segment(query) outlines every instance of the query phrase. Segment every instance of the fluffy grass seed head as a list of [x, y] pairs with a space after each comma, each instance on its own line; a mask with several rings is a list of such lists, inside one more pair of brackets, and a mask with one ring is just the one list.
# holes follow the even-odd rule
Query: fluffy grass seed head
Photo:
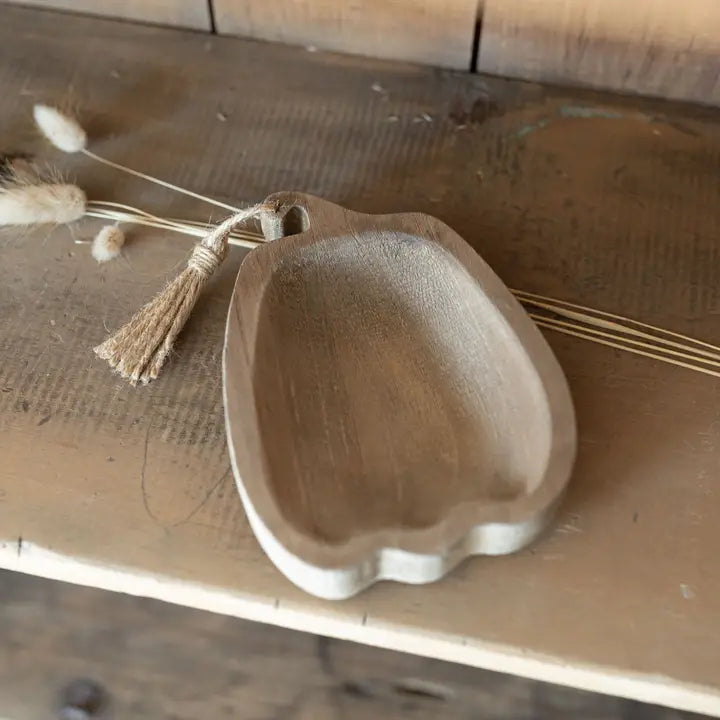
[[117, 225], [109, 225], [103, 227], [97, 234], [92, 243], [91, 253], [94, 259], [99, 263], [105, 263], [118, 257], [125, 242], [125, 234]]
[[73, 184], [46, 184], [17, 184], [0, 189], [0, 225], [11, 225], [16, 226], [46, 224], [59, 224], [72, 222], [81, 218], [86, 212], [86, 196], [83, 190]]
[[33, 108], [33, 114], [36, 125], [44, 136], [56, 147], [66, 153], [75, 153], [84, 150], [87, 144], [87, 136], [84, 130], [74, 117], [60, 112], [57, 108], [42, 104], [36, 104]]

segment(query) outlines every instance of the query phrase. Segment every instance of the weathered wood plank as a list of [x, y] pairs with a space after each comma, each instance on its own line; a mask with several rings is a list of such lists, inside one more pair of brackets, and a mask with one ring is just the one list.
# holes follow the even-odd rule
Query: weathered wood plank
[[485, 0], [480, 42], [479, 71], [536, 81], [564, 84], [577, 84], [716, 105], [720, 104], [720, 75], [717, 68], [717, 58], [720, 51], [720, 5], [714, 0], [687, 0], [681, 3], [657, 0]]
[[211, 30], [210, 10], [206, 0], [1, 0], [7, 2], [47, 9], [64, 10], [81, 13], [156, 24], [203, 30]]
[[466, 70], [470, 67], [477, 8], [477, 0], [403, 0], [392, 2], [379, 0], [213, 0], [217, 31], [221, 33], [240, 35], [374, 57], [402, 60]]

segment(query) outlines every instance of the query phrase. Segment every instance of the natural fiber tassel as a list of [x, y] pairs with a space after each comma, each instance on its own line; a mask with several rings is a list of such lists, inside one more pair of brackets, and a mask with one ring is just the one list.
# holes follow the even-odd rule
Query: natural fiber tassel
[[95, 349], [96, 354], [106, 361], [123, 377], [135, 385], [139, 382], [145, 384], [156, 378], [173, 347], [174, 342], [187, 320], [203, 287], [227, 255], [229, 233], [237, 226], [269, 209], [266, 205], [260, 204], [241, 211], [227, 219], [206, 236], [194, 249], [185, 269], [163, 291], [147, 304], [121, 329]]

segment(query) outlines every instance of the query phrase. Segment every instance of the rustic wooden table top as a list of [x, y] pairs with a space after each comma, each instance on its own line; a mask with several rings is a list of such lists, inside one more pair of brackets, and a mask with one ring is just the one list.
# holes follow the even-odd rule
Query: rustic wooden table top
[[[470, 559], [443, 581], [423, 588], [384, 583], [344, 603], [319, 602], [293, 587], [263, 555], [248, 526], [230, 472], [222, 420], [220, 356], [228, 298], [243, 252], [235, 249], [189, 322], [165, 375], [148, 388], [129, 388], [89, 350], [120, 324], [182, 264], [193, 241], [151, 230], [131, 229], [123, 258], [100, 268], [74, 237], [90, 238], [99, 225], [88, 219], [73, 228], [0, 234], [0, 564], [4, 567], [599, 691], [720, 715], [720, 624], [718, 383], [712, 378], [561, 336], [548, 336], [570, 381], [579, 419], [580, 452], [569, 492], [552, 530], [532, 548], [510, 557]], [[202, 219], [219, 216], [213, 209], [44, 146], [30, 126], [33, 101], [70, 101], [80, 108], [94, 150], [133, 167], [231, 202], [255, 201], [279, 189], [299, 189], [367, 213], [414, 210], [432, 213], [463, 234], [509, 285], [614, 311], [717, 342], [716, 314], [720, 311], [718, 229], [720, 126], [711, 112], [539, 87], [478, 77], [315, 53], [300, 49], [4, 7], [0, 30], [1, 150], [32, 152], [72, 174], [93, 198], [132, 203], [159, 214]]]

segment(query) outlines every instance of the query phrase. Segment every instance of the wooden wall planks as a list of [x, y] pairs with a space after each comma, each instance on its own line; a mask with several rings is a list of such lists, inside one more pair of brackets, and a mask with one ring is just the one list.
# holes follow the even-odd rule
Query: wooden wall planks
[[717, 58], [720, 47], [720, 3], [715, 0], [518, 0], [485, 0], [478, 70], [482, 72], [531, 80], [564, 84], [579, 84], [712, 104], [720, 104], [720, 75]]
[[213, 29], [209, 6], [213, 8], [217, 32], [368, 56], [467, 70], [473, 61], [473, 44], [477, 17], [482, 16], [478, 71], [540, 82], [582, 85], [720, 105], [720, 76], [715, 58], [720, 50], [720, 3], [716, 0], [406, 0], [172, 0], [4, 0], [49, 9], [62, 9], [138, 21], [205, 30]]
[[211, 30], [209, 3], [205, 0], [4, 0], [8, 2], [46, 9], [57, 9], [121, 19], [203, 30]]
[[261, 0], [213, 0], [217, 31], [221, 33], [247, 36], [302, 45], [312, 45], [325, 49], [382, 58], [411, 61], [451, 68], [467, 70], [470, 66], [478, 0], [396, 0], [392, 3], [385, 0]]

